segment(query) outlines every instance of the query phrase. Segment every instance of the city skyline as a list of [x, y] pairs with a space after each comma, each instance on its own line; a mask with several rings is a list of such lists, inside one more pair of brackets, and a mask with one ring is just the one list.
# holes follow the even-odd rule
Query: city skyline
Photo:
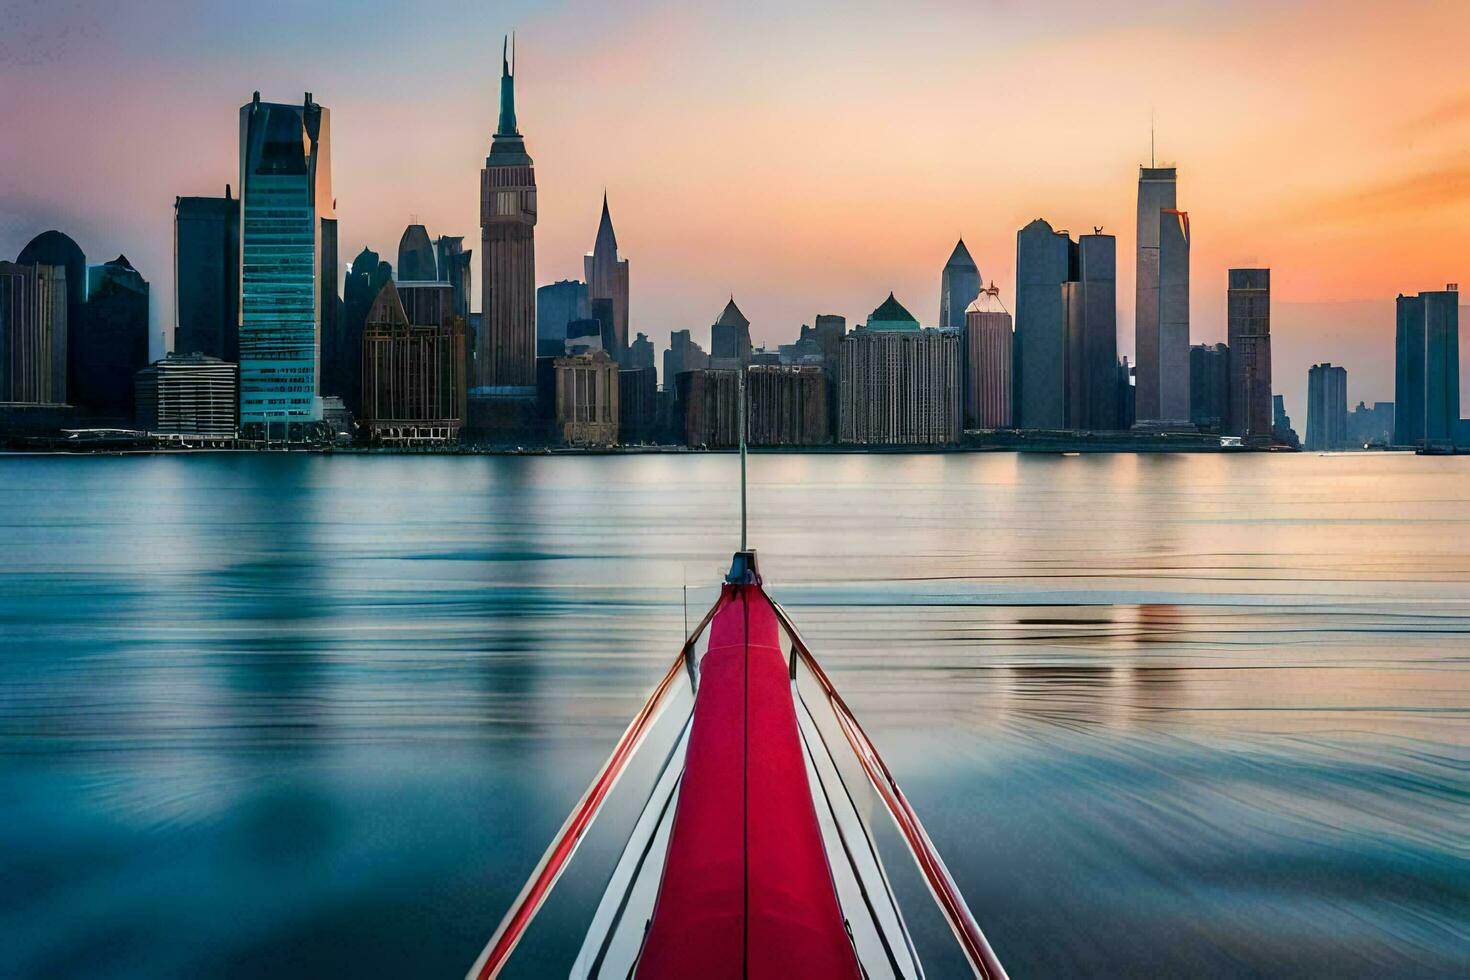
[[[1306, 367], [1326, 358], [1349, 366], [1353, 401], [1391, 398], [1394, 296], [1444, 288], [1469, 252], [1470, 170], [1453, 151], [1470, 124], [1470, 93], [1434, 54], [1467, 14], [1446, 4], [1409, 4], [1386, 31], [1366, 5], [1333, 6], [1334, 36], [1296, 60], [1266, 56], [1327, 7], [1309, 2], [1278, 10], [1247, 2], [1217, 13], [1194, 6], [1156, 24], [1128, 4], [1104, 17], [1079, 7], [1065, 32], [1020, 12], [932, 9], [893, 41], [882, 32], [894, 15], [866, 9], [819, 30], [810, 13], [781, 12], [757, 38], [722, 9], [696, 15], [638, 6], [624, 18], [567, 9], [474, 14], [454, 33], [391, 15], [360, 25], [329, 4], [344, 39], [309, 49], [268, 29], [287, 9], [267, 5], [250, 24], [223, 10], [168, 19], [168, 7], [122, 22], [109, 13], [23, 15], [26, 56], [7, 59], [4, 109], [17, 134], [0, 153], [0, 253], [12, 254], [45, 227], [67, 231], [93, 256], [125, 252], [155, 287], [153, 338], [172, 325], [171, 204], [178, 195], [215, 194], [236, 170], [232, 113], [253, 89], [288, 102], [307, 89], [333, 110], [333, 172], [343, 260], [367, 247], [388, 255], [413, 214], [436, 236], [474, 236], [477, 169], [495, 122], [498, 63], [483, 55], [507, 28], [520, 28], [519, 117], [535, 143], [541, 187], [536, 285], [579, 275], [588, 218], [608, 188], [617, 206], [620, 246], [639, 268], [630, 327], [664, 345], [671, 330], [694, 328], [697, 341], [729, 292], [740, 296], [756, 344], [784, 342], [819, 312], [843, 313], [854, 323], [891, 289], [927, 324], [938, 322], [937, 272], [958, 237], [1013, 304], [1015, 232], [1038, 215], [1075, 234], [1097, 225], [1119, 237], [1118, 353], [1133, 355], [1132, 181], [1147, 159], [1149, 114], [1157, 121], [1159, 164], [1175, 163], [1193, 226], [1192, 343], [1224, 341], [1227, 268], [1272, 267], [1275, 388], [1304, 416]], [[896, 82], [851, 69], [867, 57], [905, 50], [927, 43], [934, 53]], [[395, 90], [367, 71], [364, 51], [413, 47], [414, 77]], [[983, 59], [965, 58], [943, 34], [982, 25], [1003, 40]], [[1358, 78], [1352, 60], [1370, 49], [1377, 65], [1413, 67], [1414, 87]], [[1037, 76], [1044, 64], [1058, 79], [1088, 77], [1090, 88], [1063, 107]], [[1164, 34], [1178, 42], [1146, 67], [1117, 59]], [[721, 72], [720, 65], [760, 52], [761, 78]], [[753, 161], [739, 144], [775, 137], [783, 152]], [[1072, 121], [1065, 141], [1044, 136], [1039, 118]], [[163, 98], [167, 87], [168, 118], [140, 124], [147, 105]], [[161, 160], [152, 150], [170, 136], [192, 152]], [[975, 95], [974, 123], [956, 122], [955, 106]], [[834, 110], [833, 99], [868, 105], [854, 117]], [[422, 111], [430, 93], [447, 111]], [[106, 164], [87, 148], [108, 144]], [[383, 126], [403, 138], [383, 146]]]

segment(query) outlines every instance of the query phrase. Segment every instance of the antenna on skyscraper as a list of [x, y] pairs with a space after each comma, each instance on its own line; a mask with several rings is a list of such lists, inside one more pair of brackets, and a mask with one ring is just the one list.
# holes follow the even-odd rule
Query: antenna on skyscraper
[[1154, 111], [1151, 107], [1150, 128], [1150, 156], [1151, 160], [1150, 165], [1151, 169], [1156, 167], [1155, 144], [1155, 118]]

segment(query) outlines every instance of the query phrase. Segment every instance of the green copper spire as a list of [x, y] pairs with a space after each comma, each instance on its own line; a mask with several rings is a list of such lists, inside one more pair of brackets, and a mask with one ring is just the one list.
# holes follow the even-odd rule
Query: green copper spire
[[518, 134], [514, 102], [514, 77], [512, 72], [511, 59], [513, 55], [513, 47], [507, 54], [507, 49], [510, 44], [510, 39], [503, 39], [503, 70], [501, 86], [499, 123], [496, 135], [506, 136]]
[[533, 162], [527, 153], [517, 123], [514, 95], [515, 67], [515, 53], [514, 34], [503, 41], [499, 123], [492, 141], [491, 151], [487, 159], [487, 166], [530, 166]]

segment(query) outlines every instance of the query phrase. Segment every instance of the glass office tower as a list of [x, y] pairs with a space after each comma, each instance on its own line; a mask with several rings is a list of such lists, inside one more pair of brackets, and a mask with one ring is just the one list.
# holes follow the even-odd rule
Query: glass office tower
[[330, 170], [329, 112], [306, 95], [302, 105], [262, 103], [258, 93], [240, 112], [241, 191], [240, 422], [244, 437], [277, 441], [299, 441], [310, 436], [314, 423], [322, 418], [319, 395], [320, 349], [323, 323], [336, 323], [336, 228]]

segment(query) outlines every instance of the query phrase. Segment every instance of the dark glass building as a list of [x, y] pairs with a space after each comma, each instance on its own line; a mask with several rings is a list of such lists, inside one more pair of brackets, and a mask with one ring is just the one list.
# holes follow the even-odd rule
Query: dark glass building
[[1096, 233], [1080, 236], [1076, 244], [1077, 264], [1074, 281], [1062, 285], [1066, 332], [1066, 416], [1068, 429], [1103, 431], [1119, 429], [1116, 393], [1116, 241], [1114, 236]]
[[361, 372], [363, 331], [369, 313], [385, 284], [393, 279], [392, 264], [381, 260], [377, 253], [365, 248], [353, 261], [344, 286], [343, 312], [336, 333], [323, 339], [323, 393], [341, 397], [346, 408], [356, 416], [362, 412]]
[[263, 103], [258, 94], [240, 110], [241, 215], [240, 424], [245, 438], [297, 441], [306, 438], [321, 416], [321, 338], [338, 334], [337, 231], [330, 171], [330, 113], [306, 93], [302, 105]]
[[70, 393], [71, 400], [95, 421], [131, 425], [135, 410], [134, 383], [136, 373], [148, 364], [149, 334], [149, 285], [122, 255], [110, 262], [88, 267], [85, 324], [80, 338], [81, 350], [77, 352], [78, 389]]
[[1054, 231], [1048, 222], [1038, 218], [1017, 233], [1017, 285], [1013, 358], [1013, 424], [1020, 429], [1063, 429], [1067, 424], [1066, 357], [1067, 314], [1062, 285], [1077, 280], [1078, 258], [1077, 247], [1065, 232]]
[[468, 322], [470, 312], [471, 282], [470, 265], [473, 253], [463, 249], [463, 236], [440, 236], [435, 242], [435, 247], [438, 271], [443, 280], [449, 282], [452, 288], [455, 313]]
[[1400, 295], [1397, 299], [1394, 441], [1395, 445], [1446, 448], [1455, 444], [1459, 418], [1459, 379], [1458, 290], [1453, 285], [1445, 290], [1424, 292], [1416, 296]]
[[239, 252], [240, 238], [239, 203], [227, 185], [224, 197], [176, 197], [175, 211], [174, 259], [175, 271], [175, 318], [174, 351], [183, 354], [198, 353], [230, 362], [239, 362], [238, 310], [240, 283]]
[[1231, 420], [1230, 349], [1226, 344], [1202, 345], [1190, 347], [1190, 421], [1202, 430], [1213, 432], [1227, 432]]
[[536, 322], [537, 356], [559, 356], [564, 355], [568, 324], [592, 317], [587, 286], [579, 280], [562, 280], [537, 289]]
[[1305, 446], [1306, 450], [1325, 451], [1347, 448], [1347, 371], [1342, 367], [1324, 363], [1312, 366], [1309, 371], [1307, 432]]
[[942, 271], [939, 322], [939, 327], [959, 329], [965, 326], [967, 309], [979, 296], [983, 284], [981, 274], [962, 239], [959, 239]]
[[438, 281], [439, 275], [434, 248], [426, 229], [422, 224], [410, 224], [401, 237], [398, 249], [398, 277], [400, 281]]
[[739, 309], [732, 296], [711, 329], [710, 366], [712, 370], [734, 370], [747, 368], [751, 361], [752, 346], [748, 320]]

